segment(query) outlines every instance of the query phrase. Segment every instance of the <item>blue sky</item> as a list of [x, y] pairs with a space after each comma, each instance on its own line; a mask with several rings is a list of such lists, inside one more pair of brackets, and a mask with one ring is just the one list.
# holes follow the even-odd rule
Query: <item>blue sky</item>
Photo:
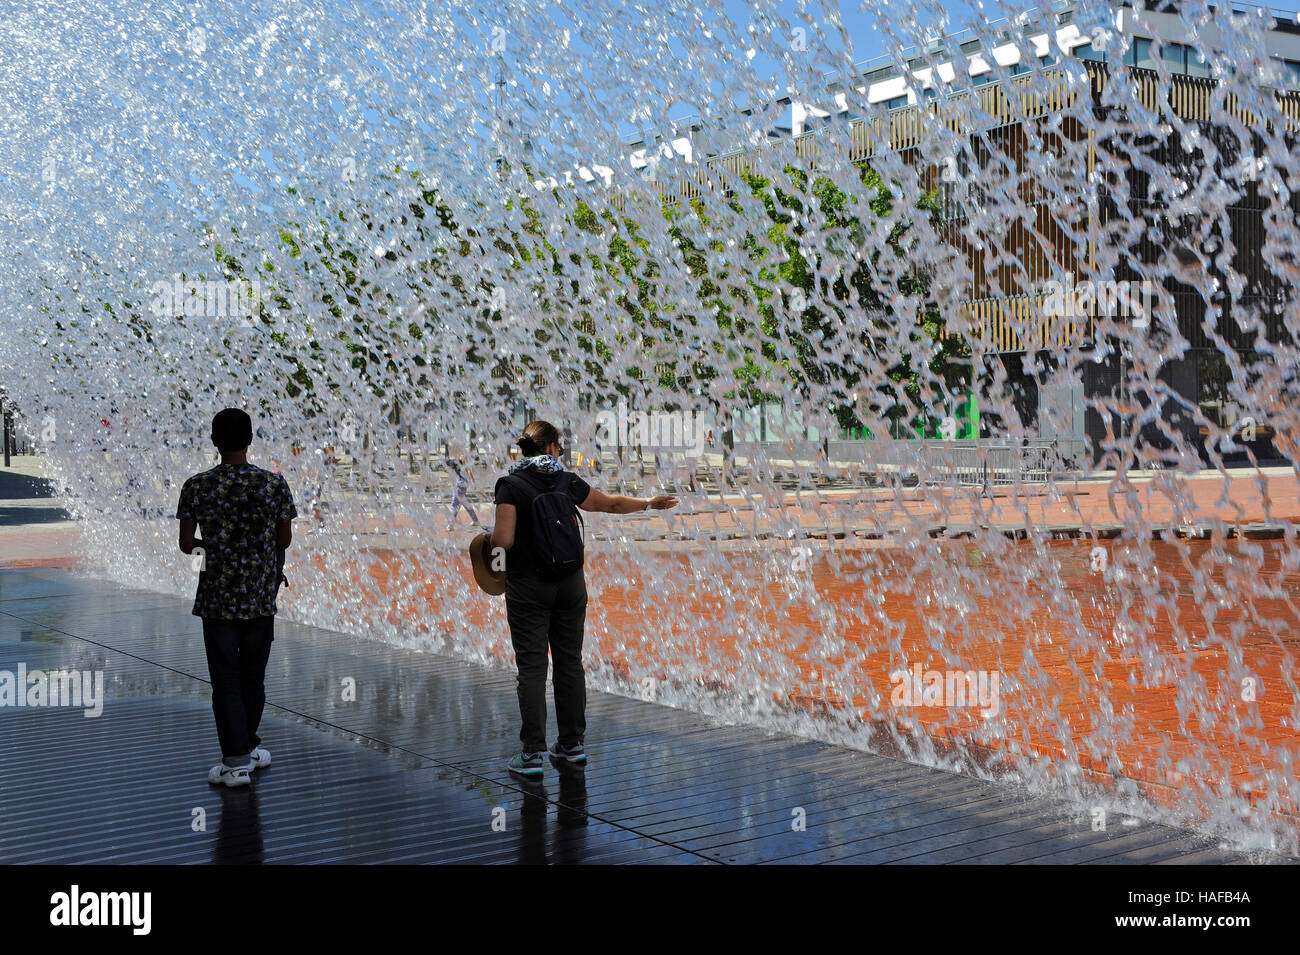
[[[832, 77], [842, 80], [850, 76], [843, 48], [848, 45], [854, 65], [902, 50], [885, 48], [888, 42], [907, 51], [922, 43], [927, 34], [951, 34], [963, 30], [978, 16], [998, 20], [1008, 11], [1038, 11], [1053, 4], [1053, 0], [769, 0], [646, 0], [631, 6], [620, 0], [584, 0], [573, 7], [551, 3], [543, 17], [536, 17], [535, 0], [514, 0], [533, 13], [532, 29], [564, 30], [565, 45], [572, 55], [552, 68], [545, 56], [529, 61], [525, 83], [534, 92], [525, 111], [563, 113], [569, 107], [568, 91], [580, 85], [608, 107], [603, 121], [613, 123], [622, 142], [657, 138], [704, 111], [712, 116], [729, 115], [738, 107], [751, 106], [751, 93], [762, 90], [761, 102], [770, 103], [792, 90], [812, 92]], [[694, 76], [683, 72], [668, 90], [641, 76], [662, 76], [677, 62], [691, 62], [693, 57], [716, 68], [715, 77], [732, 76], [731, 88], [723, 89], [720, 80], [693, 86]], [[546, 115], [521, 117], [535, 147], [547, 141], [568, 141], [568, 133], [550, 137]], [[466, 32], [486, 40], [490, 29], [502, 31], [507, 64], [518, 55], [509, 44], [510, 32], [488, 18]], [[618, 77], [638, 69], [631, 59], [639, 55], [655, 58], [646, 74], [638, 74], [637, 87], [620, 83]], [[600, 22], [606, 6], [619, 12], [590, 32], [580, 29], [583, 22]], [[723, 13], [732, 25], [712, 35], [706, 28]], [[735, 39], [751, 33], [757, 38], [750, 51], [736, 44]], [[808, 27], [803, 47], [795, 47], [793, 31]], [[612, 24], [616, 34], [612, 46], [601, 32]], [[811, 60], [791, 55], [794, 49], [808, 49]], [[707, 48], [714, 37], [725, 37], [715, 51]], [[593, 88], [591, 76], [601, 77]], [[789, 123], [789, 115], [775, 121]], [[783, 25], [776, 31], [772, 19]]]
[[[860, 12], [861, 0], [825, 0], [826, 4], [836, 6], [853, 45], [855, 60], [869, 59], [882, 53], [881, 34], [875, 28], [877, 17], [875, 13]], [[952, 23], [960, 26], [973, 17], [974, 3], [950, 1], [942, 4]], [[755, 5], [754, 0], [723, 0], [728, 15], [739, 24], [748, 20]], [[798, 5], [792, 0], [777, 0], [774, 8], [789, 19]], [[907, 0], [895, 0], [889, 12], [895, 16], [912, 15]], [[997, 0], [990, 0], [985, 6], [988, 15], [994, 18], [999, 17]], [[930, 11], [923, 10], [919, 12], [923, 23], [928, 22]], [[771, 0], [760, 0], [766, 7]]]

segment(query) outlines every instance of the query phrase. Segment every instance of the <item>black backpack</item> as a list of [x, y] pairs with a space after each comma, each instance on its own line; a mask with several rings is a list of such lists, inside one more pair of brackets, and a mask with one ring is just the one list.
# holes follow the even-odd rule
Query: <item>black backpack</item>
[[561, 472], [552, 488], [543, 488], [519, 474], [512, 475], [529, 496], [533, 552], [539, 576], [552, 581], [563, 579], [583, 567], [584, 547], [583, 534], [584, 522], [568, 491], [570, 484], [570, 476]]

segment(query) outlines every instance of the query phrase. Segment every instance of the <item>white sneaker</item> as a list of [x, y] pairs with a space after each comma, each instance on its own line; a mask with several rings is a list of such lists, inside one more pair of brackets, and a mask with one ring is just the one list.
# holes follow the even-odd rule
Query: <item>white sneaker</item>
[[239, 767], [229, 767], [223, 763], [215, 766], [209, 771], [208, 782], [214, 785], [224, 785], [228, 787], [234, 787], [247, 786], [251, 784], [251, 765]]
[[252, 769], [256, 770], [270, 765], [271, 761], [271, 755], [268, 749], [257, 747], [250, 752], [250, 757]]

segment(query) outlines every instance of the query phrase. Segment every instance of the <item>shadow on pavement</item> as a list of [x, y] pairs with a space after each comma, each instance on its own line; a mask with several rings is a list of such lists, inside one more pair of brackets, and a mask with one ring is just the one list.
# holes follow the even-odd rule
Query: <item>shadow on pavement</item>
[[71, 520], [71, 516], [65, 509], [58, 507], [8, 507], [0, 506], [0, 527], [65, 522]]
[[53, 483], [46, 479], [0, 468], [0, 500], [16, 500], [54, 497]]

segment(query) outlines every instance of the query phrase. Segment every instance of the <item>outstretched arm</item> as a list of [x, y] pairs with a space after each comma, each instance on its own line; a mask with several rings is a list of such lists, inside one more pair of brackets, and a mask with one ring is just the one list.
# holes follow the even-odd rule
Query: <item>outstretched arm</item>
[[584, 511], [623, 514], [651, 509], [660, 510], [676, 507], [679, 502], [676, 497], [669, 495], [660, 495], [647, 499], [642, 499], [620, 495], [609, 495], [593, 487], [589, 494], [580, 506]]

